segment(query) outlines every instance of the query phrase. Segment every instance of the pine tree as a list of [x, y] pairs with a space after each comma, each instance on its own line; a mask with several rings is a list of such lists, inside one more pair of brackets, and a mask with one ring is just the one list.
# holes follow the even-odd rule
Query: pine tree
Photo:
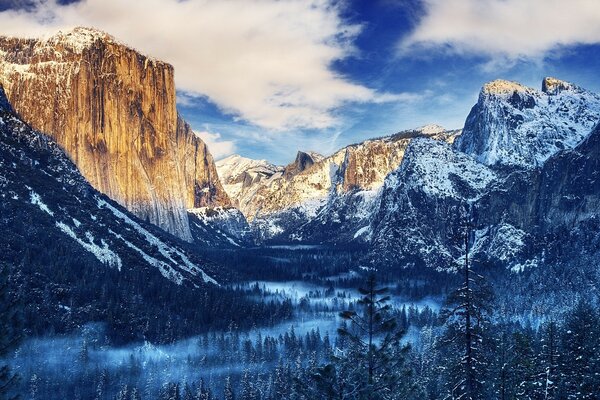
[[[9, 266], [0, 262], [0, 360], [4, 358], [19, 345], [22, 338], [21, 329], [22, 325], [17, 303], [12, 297], [10, 292], [9, 275]], [[0, 364], [0, 399], [17, 398], [15, 397], [10, 397], [10, 393], [14, 386], [18, 380], [18, 376], [10, 371], [10, 366]]]
[[235, 396], [231, 381], [231, 377], [227, 376], [225, 381], [224, 392], [224, 400], [235, 400]]
[[538, 398], [549, 400], [555, 399], [556, 390], [558, 379], [559, 338], [559, 329], [557, 324], [554, 320], [550, 320], [541, 327], [541, 350], [538, 359], [541, 371], [541, 373], [538, 377], [539, 387], [539, 393]]
[[442, 342], [449, 348], [448, 358], [452, 359], [453, 354], [459, 355], [449, 369], [449, 388], [451, 399], [476, 400], [485, 398], [485, 385], [489, 364], [484, 346], [489, 327], [489, 315], [491, 311], [492, 291], [483, 277], [473, 271], [470, 258], [470, 246], [472, 239], [472, 223], [465, 217], [456, 236], [459, 240], [459, 245], [463, 248], [462, 285], [448, 296], [446, 303], [446, 309], [442, 310], [441, 316], [446, 322], [446, 331]]
[[368, 279], [366, 287], [358, 289], [363, 297], [359, 301], [360, 312], [348, 310], [340, 314], [344, 322], [338, 330], [339, 335], [345, 343], [343, 350], [337, 348], [331, 364], [317, 368], [311, 376], [311, 390], [305, 390], [304, 395], [308, 398], [323, 397], [327, 399], [391, 399], [402, 398], [408, 389], [406, 383], [409, 374], [404, 365], [408, 347], [400, 343], [405, 332], [399, 329], [395, 318], [392, 314], [388, 296], [384, 296], [388, 288], [377, 288], [375, 276], [371, 275]]
[[567, 399], [597, 399], [600, 386], [600, 318], [594, 308], [586, 300], [580, 300], [567, 317], [562, 336], [562, 352], [560, 356], [561, 381]]
[[535, 397], [538, 372], [536, 362], [535, 353], [533, 347], [531, 334], [527, 331], [515, 332], [513, 336], [514, 345], [513, 350], [514, 356], [512, 360], [511, 367], [514, 376], [513, 380], [514, 392], [517, 398], [522, 399], [530, 399]]

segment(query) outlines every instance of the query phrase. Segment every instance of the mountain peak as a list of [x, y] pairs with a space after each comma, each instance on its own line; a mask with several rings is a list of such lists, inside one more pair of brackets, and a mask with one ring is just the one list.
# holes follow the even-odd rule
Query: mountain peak
[[543, 92], [549, 95], [556, 95], [564, 91], [568, 91], [580, 92], [583, 90], [572, 83], [561, 80], [551, 77], [544, 77], [542, 84], [542, 92]]
[[457, 149], [472, 155], [479, 161], [488, 165], [502, 164], [531, 168], [541, 166], [550, 156], [563, 149], [573, 148], [586, 137], [597, 122], [600, 114], [600, 96], [567, 82], [552, 78], [544, 78], [542, 91], [527, 87], [515, 82], [497, 80], [486, 84], [478, 101], [467, 118], [462, 134], [455, 143]]
[[76, 52], [79, 53], [88, 48], [98, 41], [106, 41], [116, 43], [115, 38], [107, 33], [95, 28], [79, 26], [71, 29], [58, 32], [47, 39], [47, 43], [52, 44], [56, 44], [60, 43], [65, 45], [72, 49]]
[[415, 131], [419, 131], [424, 134], [429, 135], [438, 134], [446, 131], [446, 130], [443, 126], [436, 124], [427, 124], [415, 129], [417, 130]]
[[531, 89], [517, 82], [500, 79], [495, 80], [485, 84], [482, 89], [482, 93], [486, 94], [507, 95], [513, 94], [515, 92], [527, 92], [531, 90]]
[[320, 161], [324, 158], [321, 154], [315, 152], [309, 151], [306, 152], [302, 151], [298, 151], [294, 162], [285, 167], [284, 175], [286, 178], [290, 178], [295, 175], [305, 170], [310, 167], [314, 164]]

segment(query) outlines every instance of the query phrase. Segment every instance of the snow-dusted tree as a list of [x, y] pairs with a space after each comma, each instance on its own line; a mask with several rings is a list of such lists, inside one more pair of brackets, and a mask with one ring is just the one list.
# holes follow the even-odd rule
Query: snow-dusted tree
[[235, 400], [235, 396], [233, 388], [231, 381], [231, 377], [227, 376], [225, 380], [224, 391], [223, 396], [224, 400]]
[[460, 287], [448, 295], [445, 309], [440, 312], [447, 328], [441, 343], [447, 348], [449, 390], [451, 399], [473, 400], [486, 398], [485, 391], [486, 387], [485, 380], [488, 374], [489, 360], [486, 356], [486, 341], [489, 331], [489, 317], [491, 313], [492, 291], [485, 279], [474, 271], [470, 259], [470, 246], [473, 239], [473, 226], [469, 218], [464, 218], [464, 222], [461, 223], [455, 236], [462, 251], [462, 265], [459, 265], [459, 270], [462, 275], [462, 283]]
[[598, 399], [600, 387], [600, 318], [592, 305], [587, 301], [581, 299], [567, 317], [563, 330], [562, 339], [562, 349], [559, 359], [561, 375], [561, 388], [562, 394], [565, 398], [582, 400], [591, 399]]
[[555, 399], [556, 390], [558, 379], [559, 340], [559, 328], [557, 323], [552, 319], [542, 326], [540, 330], [540, 335], [541, 349], [538, 359], [538, 363], [541, 373], [537, 376], [539, 397], [544, 400], [551, 400]]
[[318, 368], [311, 374], [309, 386], [313, 391], [305, 390], [305, 398], [346, 399], [366, 399], [370, 400], [381, 399], [402, 399], [408, 390], [407, 380], [408, 370], [403, 365], [409, 348], [401, 343], [404, 331], [400, 330], [388, 304], [389, 296], [384, 296], [388, 288], [378, 288], [375, 277], [371, 275], [367, 281], [366, 287], [358, 289], [363, 297], [358, 301], [359, 311], [344, 311], [340, 315], [345, 322], [338, 330], [338, 334], [347, 341], [344, 350], [338, 350], [334, 356], [331, 364]]
[[521, 399], [531, 399], [535, 398], [539, 388], [537, 378], [540, 372], [537, 361], [533, 344], [533, 338], [531, 332], [527, 330], [522, 330], [513, 334], [513, 357], [510, 366], [513, 377], [512, 382], [514, 397]]

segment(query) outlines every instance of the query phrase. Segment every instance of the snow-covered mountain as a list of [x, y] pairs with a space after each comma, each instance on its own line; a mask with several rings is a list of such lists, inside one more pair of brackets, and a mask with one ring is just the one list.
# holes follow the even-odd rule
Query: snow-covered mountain
[[400, 168], [389, 175], [379, 195], [367, 229], [371, 237], [371, 263], [379, 265], [428, 267], [443, 270], [452, 269], [461, 253], [452, 238], [465, 209], [471, 209], [474, 226], [472, 252], [479, 263], [520, 271], [538, 266], [576, 265], [598, 259], [600, 252], [599, 218], [600, 212], [599, 158], [598, 145], [600, 138], [598, 96], [574, 85], [551, 78], [545, 78], [542, 92], [513, 83], [495, 81], [485, 86], [477, 103], [468, 118], [462, 135], [453, 146], [421, 139], [411, 142]]
[[260, 202], [255, 199], [257, 195], [257, 191], [263, 187], [269, 187], [273, 181], [283, 176], [284, 167], [280, 167], [269, 163], [265, 160], [254, 160], [237, 155], [233, 155], [216, 162], [217, 170], [224, 188], [227, 193], [232, 200], [233, 204], [241, 210], [247, 218], [251, 219], [257, 212], [257, 206]]
[[[176, 284], [196, 287], [208, 284], [218, 284], [218, 270], [213, 263], [201, 259], [188, 248], [186, 243], [156, 227], [137, 218], [121, 206], [90, 186], [73, 163], [52, 139], [34, 130], [20, 119], [12, 109], [0, 85], [0, 195], [0, 225], [3, 233], [0, 239], [0, 247], [10, 250], [0, 252], [5, 261], [20, 264], [28, 253], [35, 252], [37, 247], [59, 259], [64, 253], [74, 258], [83, 272], [88, 268], [106, 268], [162, 275], [166, 279]], [[48, 261], [50, 265], [55, 261], [51, 256]]]
[[429, 125], [424, 127], [348, 146], [327, 157], [308, 152], [299, 152], [294, 162], [286, 167], [278, 167], [263, 161], [251, 160], [238, 156], [233, 156], [216, 163], [226, 191], [248, 219], [259, 241], [269, 240], [320, 241], [323, 235], [328, 236], [329, 240], [343, 240], [336, 235], [347, 236], [351, 226], [360, 225], [370, 209], [370, 202], [388, 174], [400, 165], [406, 148], [413, 138], [426, 137], [449, 142], [453, 141], [460, 131], [448, 131], [436, 125]]
[[487, 165], [498, 165], [528, 167], [539, 167], [551, 156], [561, 150], [573, 148], [587, 136], [600, 117], [600, 96], [570, 83], [553, 78], [544, 78], [541, 91], [513, 82], [498, 80], [486, 84], [481, 90], [478, 101], [467, 118], [462, 135], [455, 144], [457, 150], [473, 155], [477, 160]]

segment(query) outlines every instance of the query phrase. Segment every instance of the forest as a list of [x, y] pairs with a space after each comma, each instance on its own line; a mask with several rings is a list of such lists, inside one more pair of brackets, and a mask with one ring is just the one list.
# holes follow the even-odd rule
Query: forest
[[[600, 318], [595, 291], [539, 319], [514, 313], [499, 291], [505, 290], [494, 277], [466, 259], [459, 274], [429, 278], [407, 271], [403, 280], [391, 272], [365, 271], [345, 274], [340, 266], [354, 258], [353, 252], [314, 250], [298, 252], [280, 248], [251, 253], [256, 259], [239, 272], [247, 283], [263, 276], [262, 271], [249, 266], [276, 259], [269, 270], [271, 282], [289, 282], [278, 286], [260, 282], [231, 285], [231, 298], [256, 304], [256, 310], [273, 310], [250, 326], [238, 323], [246, 320], [234, 310], [224, 312], [221, 325], [196, 326], [188, 336], [177, 334], [175, 329], [152, 341], [148, 322], [128, 321], [129, 337], [115, 335], [115, 320], [81, 324], [65, 331], [37, 334], [41, 321], [31, 324], [32, 314], [9, 283], [18, 277], [3, 265], [2, 294], [2, 356], [7, 362], [1, 373], [3, 395], [32, 399], [116, 399], [205, 400], [316, 399], [600, 399]], [[291, 282], [302, 282], [298, 293], [279, 292]], [[177, 327], [167, 316], [166, 327]]]

